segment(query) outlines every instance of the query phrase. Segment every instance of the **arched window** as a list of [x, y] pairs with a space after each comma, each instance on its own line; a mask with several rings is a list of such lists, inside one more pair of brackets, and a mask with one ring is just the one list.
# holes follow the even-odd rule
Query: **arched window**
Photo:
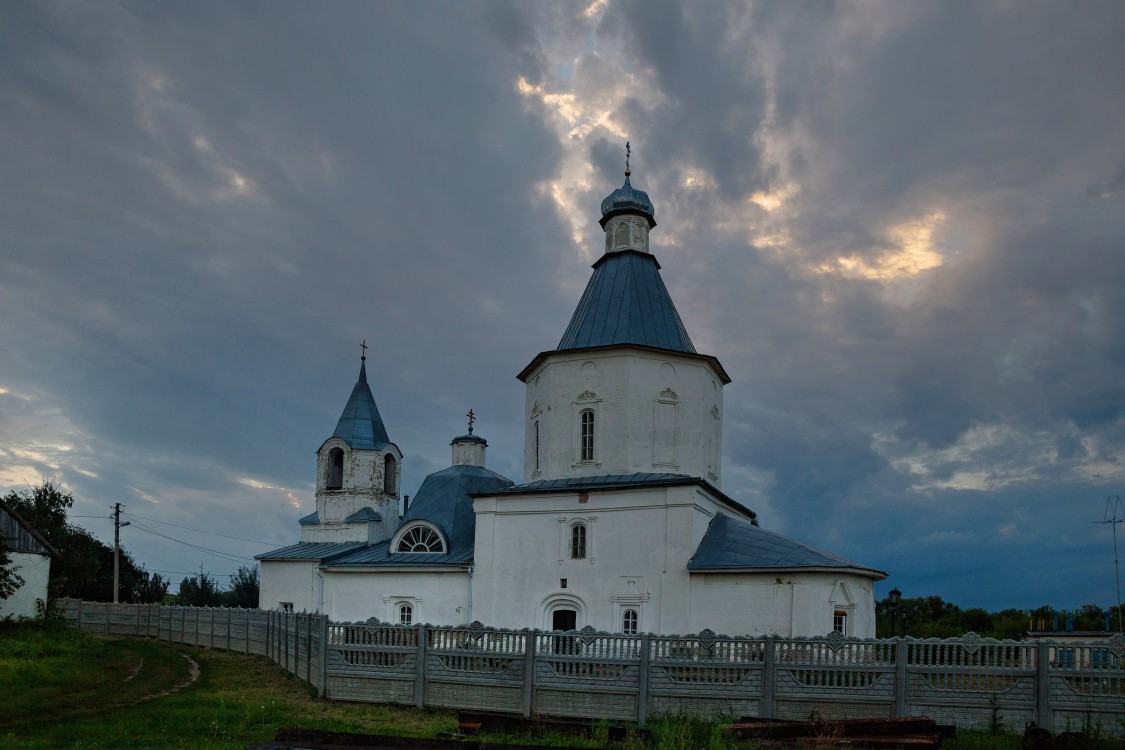
[[338, 490], [342, 489], [343, 470], [343, 460], [344, 456], [341, 448], [335, 447], [330, 450], [328, 457], [328, 470], [326, 486], [326, 490]]
[[398, 606], [398, 614], [399, 624], [404, 625], [413, 625], [413, 609], [411, 605], [406, 603], [403, 603]]
[[635, 635], [638, 631], [638, 624], [639, 620], [637, 611], [634, 609], [627, 609], [623, 611], [622, 624], [622, 632], [627, 635]]
[[835, 610], [833, 616], [833, 631], [840, 633], [842, 635], [847, 635], [847, 612], [842, 610]]
[[409, 528], [401, 537], [394, 551], [402, 553], [440, 553], [445, 552], [441, 538], [434, 530], [426, 526], [419, 525]]
[[397, 466], [394, 456], [387, 454], [384, 459], [384, 493], [393, 496], [397, 496], [396, 490], [397, 476]]
[[623, 222], [617, 225], [615, 232], [614, 247], [623, 247], [629, 244], [629, 226]]
[[594, 439], [595, 415], [592, 410], [585, 410], [581, 412], [581, 427], [580, 460], [585, 461], [590, 461], [594, 460]]
[[575, 523], [571, 528], [570, 555], [571, 559], [585, 559], [587, 555], [587, 526], [583, 523]]

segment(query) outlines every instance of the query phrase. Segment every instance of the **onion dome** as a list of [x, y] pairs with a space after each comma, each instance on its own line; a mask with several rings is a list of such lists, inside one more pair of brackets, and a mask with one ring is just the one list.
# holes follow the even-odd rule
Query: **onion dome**
[[647, 193], [633, 188], [630, 182], [630, 171], [626, 169], [624, 186], [614, 191], [602, 201], [601, 206], [602, 217], [600, 221], [603, 228], [608, 220], [616, 216], [628, 213], [639, 214], [645, 217], [648, 222], [650, 229], [656, 226], [654, 215], [655, 209]]

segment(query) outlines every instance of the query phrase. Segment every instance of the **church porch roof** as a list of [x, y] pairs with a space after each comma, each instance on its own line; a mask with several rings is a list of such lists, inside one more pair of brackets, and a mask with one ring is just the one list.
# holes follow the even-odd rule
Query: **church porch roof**
[[886, 578], [886, 573], [864, 566], [842, 557], [810, 546], [784, 536], [720, 513], [713, 517], [704, 536], [687, 566], [689, 571], [698, 572], [715, 571], [805, 569], [827, 569], [853, 572], [879, 580]]
[[272, 561], [276, 560], [324, 562], [338, 555], [345, 554], [359, 548], [366, 546], [364, 542], [326, 542], [314, 543], [302, 542], [257, 555], [254, 558], [261, 561]]

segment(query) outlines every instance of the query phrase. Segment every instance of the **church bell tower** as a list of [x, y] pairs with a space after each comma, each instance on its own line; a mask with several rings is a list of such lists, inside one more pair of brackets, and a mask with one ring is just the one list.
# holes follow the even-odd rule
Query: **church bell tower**
[[301, 519], [301, 542], [377, 542], [392, 537], [399, 524], [401, 450], [390, 440], [367, 380], [365, 351], [367, 347], [364, 341], [359, 376], [331, 437], [324, 441], [317, 453], [316, 512]]

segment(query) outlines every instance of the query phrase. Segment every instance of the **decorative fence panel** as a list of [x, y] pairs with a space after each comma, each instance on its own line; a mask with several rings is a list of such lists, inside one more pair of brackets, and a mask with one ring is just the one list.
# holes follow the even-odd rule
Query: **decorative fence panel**
[[949, 640], [853, 640], [833, 634], [822, 638], [731, 638], [706, 631], [688, 636], [624, 635], [585, 630], [565, 633], [501, 630], [479, 625], [445, 627], [388, 625], [373, 619], [363, 623], [331, 623], [324, 614], [94, 603], [65, 600], [61, 607], [67, 620], [82, 630], [151, 638], [265, 656], [330, 699], [510, 712], [527, 716], [542, 715], [643, 721], [662, 714], [722, 715], [785, 719], [925, 716], [964, 728], [1004, 727], [1021, 732], [1030, 721], [1056, 732], [1084, 729], [1125, 736], [1125, 634], [1082, 643], [994, 641], [971, 634]]

